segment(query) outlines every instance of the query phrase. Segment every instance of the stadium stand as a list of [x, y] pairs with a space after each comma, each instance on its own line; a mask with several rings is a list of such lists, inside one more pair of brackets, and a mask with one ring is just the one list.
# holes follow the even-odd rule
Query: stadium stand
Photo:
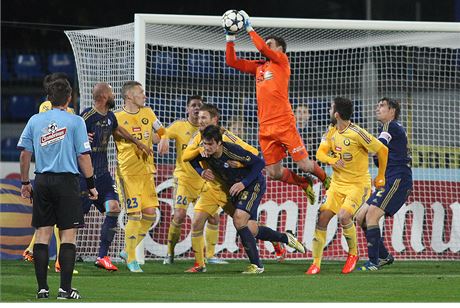
[[7, 99], [8, 103], [7, 105], [6, 112], [7, 118], [13, 121], [26, 121], [33, 115], [38, 111], [35, 98], [33, 96], [19, 95], [14, 95]]
[[40, 56], [37, 54], [17, 54], [14, 59], [13, 67], [16, 78], [20, 79], [24, 79], [37, 78], [44, 77], [45, 73], [42, 69]]
[[59, 72], [63, 72], [67, 74], [72, 80], [75, 75], [76, 69], [73, 56], [71, 54], [67, 53], [53, 53], [48, 56], [48, 70], [50, 73]]
[[19, 161], [20, 150], [19, 152], [16, 147], [19, 139], [18, 137], [7, 137], [1, 140], [1, 160], [4, 161]]

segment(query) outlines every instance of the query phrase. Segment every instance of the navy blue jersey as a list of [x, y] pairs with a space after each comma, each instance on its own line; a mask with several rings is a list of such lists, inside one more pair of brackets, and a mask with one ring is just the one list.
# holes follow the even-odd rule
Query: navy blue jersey
[[[247, 187], [257, 181], [260, 182], [265, 182], [265, 178], [261, 172], [265, 166], [264, 160], [234, 143], [222, 142], [223, 150], [222, 156], [218, 158], [212, 157], [205, 158], [200, 155], [191, 161], [192, 165], [199, 174], [203, 173], [203, 168], [200, 167], [199, 161], [205, 162], [206, 166], [213, 171], [217, 181], [224, 187], [229, 189], [232, 185], [238, 182], [242, 182], [246, 188]], [[229, 160], [238, 161], [244, 166], [240, 168], [231, 168], [228, 163]]]
[[379, 127], [379, 135], [378, 139], [385, 145], [387, 146], [389, 150], [387, 167], [386, 172], [386, 178], [391, 177], [396, 174], [405, 173], [411, 173], [411, 168], [412, 160], [408, 146], [407, 134], [403, 126], [395, 120], [394, 120], [384, 124], [384, 125]]
[[108, 166], [107, 151], [108, 143], [113, 132], [118, 126], [117, 119], [112, 111], [108, 111], [107, 114], [101, 114], [93, 108], [86, 108], [81, 114], [81, 115], [85, 121], [88, 134], [89, 133], [94, 133], [93, 140], [91, 144], [92, 154], [91, 152], [91, 157], [94, 168], [94, 173], [96, 177], [100, 176], [108, 172]]

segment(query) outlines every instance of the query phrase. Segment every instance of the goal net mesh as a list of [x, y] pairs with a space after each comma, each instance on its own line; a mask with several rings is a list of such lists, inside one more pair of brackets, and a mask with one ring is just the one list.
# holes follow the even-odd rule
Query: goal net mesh
[[[382, 226], [385, 242], [391, 253], [400, 259], [460, 259], [460, 123], [460, 33], [330, 29], [254, 27], [254, 28], [263, 37], [269, 34], [281, 36], [286, 40], [291, 69], [290, 100], [297, 119], [298, 128], [312, 158], [329, 123], [329, 108], [331, 99], [336, 96], [345, 96], [353, 101], [355, 110], [352, 120], [373, 134], [377, 134], [378, 123], [375, 118], [375, 106], [382, 96], [398, 99], [402, 107], [401, 122], [406, 127], [413, 160], [414, 189], [405, 206], [392, 218], [387, 218]], [[165, 126], [180, 118], [185, 118], [186, 99], [192, 95], [202, 95], [206, 102], [215, 104], [221, 111], [220, 124], [259, 149], [254, 77], [225, 66], [225, 38], [221, 26], [153, 24], [146, 23], [145, 29], [146, 67], [145, 76], [146, 104], [151, 107]], [[117, 109], [123, 105], [120, 93], [123, 82], [134, 79], [134, 23], [114, 27], [80, 31], [66, 31], [76, 58], [80, 91], [80, 110], [92, 104], [91, 90], [96, 82], [108, 82], [113, 86]], [[301, 255], [288, 248], [288, 258], [311, 258], [312, 241], [320, 200], [308, 206], [304, 193], [295, 186], [267, 180], [267, 192], [259, 208], [259, 221], [279, 231], [292, 230], [307, 247], [307, 255]], [[144, 242], [146, 259], [164, 257], [166, 253], [167, 235], [173, 209], [172, 181], [175, 159], [175, 144], [171, 143], [170, 153], [164, 156], [154, 155], [157, 168], [156, 183], [160, 204], [158, 219]], [[87, 227], [79, 231], [78, 240], [79, 255], [90, 258], [97, 256], [102, 215], [93, 208], [86, 218]], [[221, 258], [246, 258], [229, 216], [221, 214], [220, 234], [216, 252]], [[329, 224], [324, 259], [342, 259], [346, 257], [348, 247], [335, 217]], [[176, 250], [176, 258], [193, 258], [190, 237], [191, 218], [194, 210], [191, 205]], [[236, 48], [239, 57], [250, 59], [263, 59], [244, 31], [237, 35]], [[110, 255], [115, 258], [124, 247], [123, 227], [126, 218], [123, 214], [119, 220], [121, 227], [110, 250]], [[261, 258], [273, 258], [273, 246], [269, 243], [259, 242]], [[358, 227], [359, 256], [366, 259], [367, 253], [365, 237]], [[116, 167], [115, 149], [111, 141], [109, 153], [110, 168], [113, 175]], [[298, 169], [288, 157], [284, 162], [288, 168]], [[319, 196], [323, 194], [320, 183], [315, 183], [315, 190]], [[371, 174], [375, 176], [376, 170], [370, 159]]]

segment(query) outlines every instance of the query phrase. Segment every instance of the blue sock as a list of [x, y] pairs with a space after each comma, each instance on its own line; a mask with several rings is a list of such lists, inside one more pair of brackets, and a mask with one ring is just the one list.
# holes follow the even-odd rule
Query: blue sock
[[263, 267], [259, 257], [259, 253], [256, 245], [256, 241], [253, 235], [247, 226], [246, 226], [236, 231], [240, 237], [243, 244], [243, 246], [249, 259], [251, 264], [254, 264], [261, 268]]
[[378, 264], [379, 262], [378, 257], [379, 259], [379, 242], [381, 237], [380, 234], [380, 229], [378, 225], [374, 226], [367, 226], [366, 237], [368, 245], [368, 253], [369, 261], [370, 261], [374, 264]]
[[101, 227], [101, 233], [100, 242], [99, 255], [97, 255], [101, 258], [108, 255], [108, 250], [112, 242], [116, 232], [117, 222], [117, 216], [112, 216], [106, 215], [106, 216], [103, 223]]
[[258, 232], [255, 238], [264, 241], [278, 242], [282, 242], [286, 244], [288, 243], [288, 238], [286, 234], [276, 231], [268, 227], [264, 226], [259, 226], [258, 231]]
[[382, 236], [379, 241], [379, 258], [384, 259], [388, 257], [389, 255], [389, 253], [387, 249], [384, 244], [384, 241], [383, 236]]

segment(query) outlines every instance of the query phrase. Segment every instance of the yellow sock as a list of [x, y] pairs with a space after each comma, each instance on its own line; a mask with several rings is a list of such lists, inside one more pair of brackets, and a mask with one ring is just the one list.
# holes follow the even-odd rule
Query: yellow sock
[[28, 248], [27, 246], [26, 250], [33, 253], [33, 247], [35, 243], [36, 233], [35, 231], [34, 234], [30, 242]]
[[136, 251], [137, 241], [139, 230], [141, 226], [140, 218], [141, 220], [140, 214], [128, 214], [128, 221], [125, 227], [125, 249], [128, 256], [127, 263], [129, 263], [136, 260]]
[[210, 224], [208, 221], [206, 228], [205, 234], [206, 244], [206, 258], [208, 259], [214, 257], [215, 251], [215, 247], [218, 241], [219, 231], [219, 227], [218, 225]]
[[168, 238], [167, 251], [168, 255], [174, 255], [174, 249], [176, 245], [179, 240], [181, 232], [181, 225], [177, 224], [174, 220], [171, 220], [171, 221], [168, 232]]
[[137, 241], [136, 242], [136, 246], [144, 239], [149, 229], [153, 224], [156, 218], [156, 214], [150, 215], [152, 214], [148, 214], [142, 213], [142, 218], [140, 221], [140, 227], [138, 233]]
[[313, 257], [313, 263], [319, 268], [321, 267], [321, 263], [324, 247], [326, 240], [326, 236], [327, 230], [325, 229], [319, 229], [318, 226], [315, 230], [313, 241], [313, 249], [312, 253]]
[[353, 220], [350, 224], [343, 226], [342, 227], [343, 234], [347, 242], [349, 249], [348, 253], [352, 255], [356, 255], [358, 254], [357, 249], [357, 241], [356, 228], [354, 223]]
[[56, 241], [56, 260], [58, 260], [58, 258], [60, 250], [60, 243], [61, 243], [60, 239], [59, 230], [57, 226], [58, 225], [54, 225], [54, 233]]
[[204, 266], [204, 245], [203, 230], [199, 230], [201, 231], [192, 231], [192, 235], [191, 239], [192, 243], [192, 248], [194, 252], [195, 256], [195, 263], [196, 263], [201, 266]]

